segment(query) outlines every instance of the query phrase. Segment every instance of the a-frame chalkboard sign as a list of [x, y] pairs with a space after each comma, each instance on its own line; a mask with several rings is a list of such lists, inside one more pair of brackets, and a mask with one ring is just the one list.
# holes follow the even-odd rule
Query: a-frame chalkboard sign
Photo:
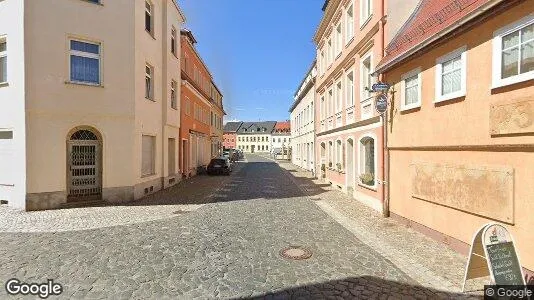
[[463, 283], [462, 290], [464, 292], [466, 280], [487, 276], [491, 276], [491, 284], [504, 285], [525, 285], [525, 281], [521, 265], [515, 249], [515, 245], [512, 236], [503, 225], [496, 223], [489, 223], [480, 228], [474, 236], [471, 246]]

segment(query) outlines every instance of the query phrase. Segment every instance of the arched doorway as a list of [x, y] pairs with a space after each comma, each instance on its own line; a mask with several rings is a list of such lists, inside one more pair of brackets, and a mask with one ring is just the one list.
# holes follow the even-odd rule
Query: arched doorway
[[347, 191], [351, 196], [354, 189], [355, 180], [354, 175], [354, 142], [352, 138], [349, 138], [346, 143], [347, 144], [346, 159], [346, 183]]
[[69, 201], [77, 201], [101, 199], [102, 189], [102, 139], [100, 134], [95, 129], [88, 127], [78, 127], [69, 134], [67, 142], [67, 192]]

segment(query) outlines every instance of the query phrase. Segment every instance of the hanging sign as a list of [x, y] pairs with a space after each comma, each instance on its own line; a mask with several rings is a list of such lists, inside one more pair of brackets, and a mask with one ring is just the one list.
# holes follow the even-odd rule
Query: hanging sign
[[485, 225], [477, 231], [473, 239], [471, 246], [463, 283], [462, 291], [464, 291], [466, 280], [487, 276], [491, 277], [492, 284], [499, 285], [525, 285], [524, 276], [511, 234], [507, 230], [504, 226], [496, 223], [491, 223]]
[[381, 114], [387, 111], [387, 104], [388, 106], [387, 100], [387, 96], [384, 94], [380, 94], [376, 99], [375, 105], [375, 109]]
[[384, 92], [389, 90], [390, 86], [389, 84], [382, 82], [378, 82], [374, 84], [373, 84], [371, 89], [372, 89], [373, 92]]

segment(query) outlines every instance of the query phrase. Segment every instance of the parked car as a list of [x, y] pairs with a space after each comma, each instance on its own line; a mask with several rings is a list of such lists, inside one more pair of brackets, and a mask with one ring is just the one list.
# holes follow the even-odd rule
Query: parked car
[[224, 150], [222, 154], [223, 157], [229, 158], [230, 156], [230, 150]]
[[207, 167], [207, 171], [208, 175], [213, 175], [220, 174], [229, 175], [232, 171], [232, 166], [229, 159], [226, 157], [218, 157], [220, 158], [215, 158], [211, 159], [211, 160]]

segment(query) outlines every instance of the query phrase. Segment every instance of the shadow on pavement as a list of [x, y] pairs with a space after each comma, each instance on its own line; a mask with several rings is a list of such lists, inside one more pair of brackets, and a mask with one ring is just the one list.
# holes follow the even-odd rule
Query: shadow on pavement
[[361, 276], [308, 285], [300, 286], [252, 297], [244, 298], [233, 298], [236, 299], [484, 299], [479, 295], [461, 293], [447, 292], [410, 284], [388, 280], [372, 276]]

